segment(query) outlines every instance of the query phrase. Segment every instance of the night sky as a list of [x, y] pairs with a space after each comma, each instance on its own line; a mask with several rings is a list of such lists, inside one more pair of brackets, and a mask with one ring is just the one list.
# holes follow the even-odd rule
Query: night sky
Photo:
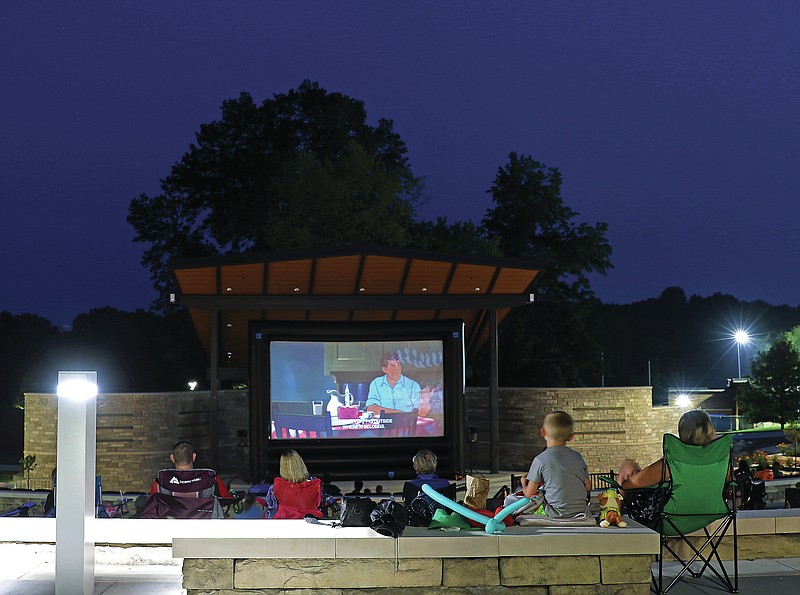
[[771, 1], [575, 2], [569, 1], [461, 2], [155, 2], [4, 2], [0, 10], [0, 199], [0, 311], [36, 313], [64, 326], [80, 313], [106, 304], [126, 311], [148, 306], [154, 294], [126, 216], [130, 200], [140, 193], [158, 194], [160, 180], [187, 149], [201, 123], [218, 119], [220, 103], [247, 90], [258, 102], [297, 86], [306, 78], [365, 102], [371, 123], [389, 117], [408, 146], [412, 171], [427, 182], [422, 218], [480, 219], [491, 204], [486, 191], [511, 150], [526, 154], [563, 172], [565, 203], [579, 213], [579, 221], [608, 223], [614, 270], [592, 283], [604, 302], [625, 303], [658, 296], [666, 286], [681, 286], [690, 294], [728, 293], [745, 300], [762, 299], [771, 304], [800, 305], [800, 245], [796, 236], [800, 211], [800, 4], [795, 0]]

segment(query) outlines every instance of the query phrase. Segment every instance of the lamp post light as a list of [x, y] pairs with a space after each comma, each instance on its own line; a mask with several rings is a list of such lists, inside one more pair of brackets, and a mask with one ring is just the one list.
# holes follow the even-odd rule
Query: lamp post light
[[749, 343], [750, 339], [748, 333], [744, 330], [740, 329], [735, 332], [733, 337], [736, 343], [737, 349], [738, 378], [742, 378], [741, 369], [741, 363], [740, 350], [741, 346]]
[[94, 594], [94, 537], [89, 530], [89, 524], [94, 522], [95, 512], [96, 397], [97, 393], [97, 371], [58, 371], [58, 400], [56, 506], [56, 595]]

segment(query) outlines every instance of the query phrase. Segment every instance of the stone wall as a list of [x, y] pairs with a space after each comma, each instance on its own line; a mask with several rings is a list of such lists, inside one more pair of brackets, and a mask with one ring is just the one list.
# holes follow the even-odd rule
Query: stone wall
[[575, 593], [629, 595], [650, 593], [650, 555], [589, 556], [560, 556], [477, 558], [435, 558], [322, 560], [300, 559], [183, 559], [183, 586], [189, 595], [258, 594], [324, 593], [328, 594], [359, 593], [517, 593], [544, 595], [570, 595]]
[[[546, 412], [562, 409], [572, 414], [576, 421], [576, 434], [572, 446], [584, 455], [591, 472], [606, 472], [617, 467], [622, 457], [633, 457], [646, 465], [660, 457], [662, 433], [676, 431], [678, 418], [683, 411], [672, 407], [652, 407], [650, 387], [573, 389], [500, 388], [500, 460], [502, 469], [520, 471], [528, 468], [531, 459], [546, 446], [537, 431]], [[198, 451], [198, 465], [210, 464], [207, 455], [210, 444], [210, 394], [206, 391], [191, 392], [104, 394], [97, 397], [97, 473], [103, 477], [104, 491], [147, 491], [158, 469], [171, 466], [168, 456], [172, 445], [179, 439], [189, 440]], [[37, 466], [32, 473], [31, 488], [50, 489], [50, 472], [56, 463], [57, 399], [53, 394], [25, 394], [25, 454], [37, 454]], [[236, 430], [249, 428], [248, 391], [220, 391], [218, 401], [219, 455], [218, 474], [229, 478], [240, 475], [242, 451], [236, 447]], [[467, 425], [478, 428], [479, 442], [472, 447], [473, 468], [489, 469], [489, 391], [485, 387], [467, 390]]]
[[[210, 431], [210, 393], [206, 391], [197, 392], [108, 394], [99, 395], [97, 399], [97, 443], [96, 472], [102, 476], [104, 491], [148, 491], [158, 470], [172, 466], [169, 456], [173, 443], [182, 439], [190, 441], [198, 451], [197, 465], [210, 464], [207, 457]], [[25, 420], [24, 453], [37, 455], [37, 466], [31, 474], [31, 488], [50, 488], [50, 471], [56, 464], [57, 418], [57, 397], [52, 394], [25, 394]], [[218, 474], [231, 477], [240, 473], [240, 453], [236, 446], [236, 431], [249, 428], [247, 391], [221, 391], [218, 395], [219, 412], [218, 425], [220, 440]]]
[[[506, 470], [524, 470], [528, 468], [533, 457], [547, 446], [538, 431], [546, 413], [558, 410], [568, 411], [575, 420], [575, 438], [570, 445], [584, 456], [591, 473], [607, 472], [617, 468], [622, 459], [628, 457], [636, 459], [644, 466], [661, 457], [663, 433], [676, 433], [678, 419], [684, 410], [673, 407], [652, 407], [652, 387], [609, 387], [605, 388], [561, 389], [535, 388], [500, 388], [499, 395], [500, 468]], [[481, 469], [489, 468], [489, 391], [486, 387], [467, 390], [467, 426], [478, 430], [478, 443], [473, 446], [474, 466]]]

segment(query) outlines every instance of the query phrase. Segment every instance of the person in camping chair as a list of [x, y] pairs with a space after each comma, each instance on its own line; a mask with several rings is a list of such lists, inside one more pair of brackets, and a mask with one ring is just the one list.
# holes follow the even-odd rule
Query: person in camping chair
[[321, 518], [325, 517], [321, 509], [329, 504], [330, 498], [323, 493], [321, 479], [310, 476], [303, 459], [297, 451], [289, 449], [281, 454], [279, 466], [279, 475], [269, 488], [265, 497], [264, 519], [302, 519], [307, 515], [311, 515]]
[[[191, 444], [186, 441], [179, 441], [173, 446], [170, 458], [176, 470], [192, 470], [197, 456]], [[223, 498], [233, 498], [233, 495], [217, 474], [216, 479], [216, 483], [215, 496]], [[158, 491], [158, 483], [156, 479], [152, 485], [150, 492], [151, 495]]]
[[[685, 444], [695, 446], [703, 446], [707, 445], [717, 438], [713, 423], [707, 412], [700, 409], [694, 409], [688, 411], [681, 416], [678, 426], [678, 438]], [[651, 486], [657, 484], [661, 481], [664, 462], [663, 458], [638, 471], [621, 467], [616, 482], [623, 488], [639, 488]], [[665, 479], [671, 478], [668, 466], [665, 471]]]

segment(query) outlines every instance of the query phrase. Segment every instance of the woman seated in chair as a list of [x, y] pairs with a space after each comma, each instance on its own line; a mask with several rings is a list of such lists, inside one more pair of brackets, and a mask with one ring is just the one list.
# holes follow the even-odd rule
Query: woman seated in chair
[[[685, 444], [695, 446], [704, 446], [712, 442], [717, 436], [711, 419], [705, 411], [700, 409], [692, 409], [682, 415], [678, 424], [678, 437]], [[658, 484], [662, 479], [662, 472], [665, 479], [671, 478], [669, 468], [664, 469], [664, 462], [663, 458], [637, 472], [629, 467], [625, 468], [621, 467], [620, 472], [617, 477], [617, 483], [623, 488], [642, 488]]]
[[264, 518], [271, 519], [302, 519], [305, 515], [309, 514], [322, 518], [321, 508], [325, 500], [320, 479], [310, 476], [302, 457], [294, 450], [290, 449], [283, 452], [280, 458], [279, 474], [269, 488], [265, 497], [265, 505]]
[[[450, 488], [452, 484], [446, 479], [440, 477], [436, 472], [438, 461], [437, 456], [430, 449], [421, 449], [414, 456], [412, 460], [412, 464], [417, 477], [404, 483], [403, 494], [404, 505], [408, 506], [413, 499], [417, 496], [423, 485], [428, 484], [434, 489], [441, 492]], [[452, 496], [455, 497], [454, 484]]]

